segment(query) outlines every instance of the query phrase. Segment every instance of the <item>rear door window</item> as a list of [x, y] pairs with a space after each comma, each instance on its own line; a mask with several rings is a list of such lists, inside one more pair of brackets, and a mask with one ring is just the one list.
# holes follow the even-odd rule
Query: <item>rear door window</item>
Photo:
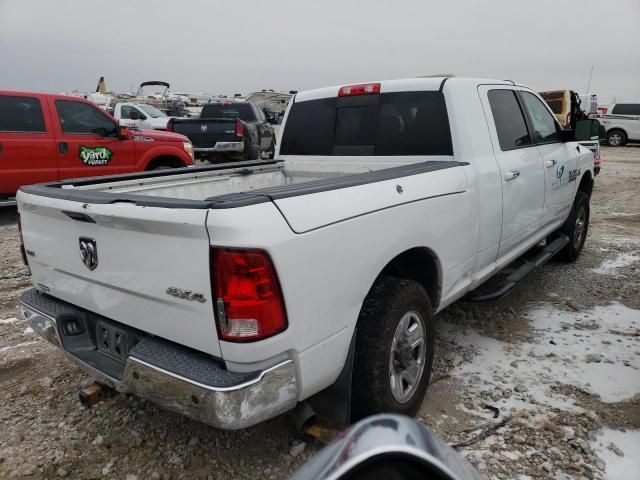
[[451, 135], [444, 97], [441, 92], [400, 92], [371, 95], [333, 98], [296, 102], [292, 105], [283, 135], [281, 154], [298, 155], [364, 155], [387, 156], [422, 155], [452, 155]]
[[630, 115], [640, 115], [640, 104], [634, 104], [628, 103], [626, 104], [622, 103], [620, 104], [616, 104], [612, 110], [611, 114]]
[[501, 150], [506, 151], [533, 145], [526, 124], [524, 114], [517, 99], [515, 91], [506, 89], [497, 89], [488, 91], [488, 97], [496, 128]]
[[5, 132], [19, 132], [40, 133], [46, 131], [40, 101], [34, 97], [16, 96], [0, 96], [0, 131]]

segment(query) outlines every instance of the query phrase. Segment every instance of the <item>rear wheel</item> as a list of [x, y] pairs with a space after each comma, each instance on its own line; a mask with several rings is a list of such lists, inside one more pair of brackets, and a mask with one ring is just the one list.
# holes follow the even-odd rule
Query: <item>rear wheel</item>
[[273, 159], [275, 155], [275, 139], [272, 139], [270, 146], [266, 152], [266, 157], [269, 159]]
[[614, 130], [609, 132], [606, 137], [607, 145], [611, 147], [615, 147], [624, 146], [627, 141], [627, 136], [623, 131], [619, 130]]
[[433, 359], [435, 338], [433, 314], [428, 295], [422, 286], [415, 281], [390, 277], [385, 277], [378, 281], [365, 299], [357, 326], [352, 386], [352, 415], [355, 420], [375, 413], [394, 412], [413, 416], [421, 405], [428, 386]]
[[576, 260], [582, 251], [586, 238], [588, 230], [590, 215], [589, 197], [584, 191], [578, 191], [570, 214], [567, 220], [561, 229], [561, 232], [566, 234], [570, 240], [569, 244], [558, 254], [559, 258], [568, 262], [572, 262]]

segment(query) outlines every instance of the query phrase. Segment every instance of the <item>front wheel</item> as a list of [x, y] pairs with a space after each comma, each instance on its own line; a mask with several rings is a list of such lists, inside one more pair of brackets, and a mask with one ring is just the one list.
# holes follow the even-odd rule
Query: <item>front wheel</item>
[[559, 252], [559, 257], [568, 262], [572, 262], [576, 260], [582, 251], [586, 238], [589, 224], [590, 214], [589, 196], [584, 191], [578, 191], [570, 214], [562, 228], [561, 231], [567, 235], [570, 239], [569, 243], [563, 250]]
[[429, 383], [435, 346], [435, 333], [432, 308], [427, 294], [423, 287], [415, 281], [385, 276], [375, 284], [365, 299], [357, 324], [352, 386], [352, 416], [355, 420], [370, 415], [383, 412], [393, 412], [413, 416], [421, 405]]
[[607, 145], [611, 147], [616, 147], [623, 146], [627, 143], [627, 138], [624, 132], [617, 130], [615, 130], [608, 133], [606, 137]]

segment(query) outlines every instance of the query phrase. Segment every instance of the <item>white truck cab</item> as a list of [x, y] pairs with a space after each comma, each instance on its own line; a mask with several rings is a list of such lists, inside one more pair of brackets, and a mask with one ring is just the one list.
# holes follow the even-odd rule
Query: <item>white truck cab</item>
[[139, 129], [162, 130], [167, 130], [167, 124], [172, 117], [167, 116], [164, 112], [151, 105], [145, 104], [121, 103], [116, 103], [113, 114], [115, 118], [119, 120], [122, 125]]
[[[592, 153], [576, 141], [593, 134], [591, 119], [575, 130], [563, 130], [545, 102], [530, 88], [508, 81], [456, 78], [415, 78], [322, 88], [296, 94], [285, 113], [275, 159], [23, 187], [18, 194], [25, 255], [33, 276], [33, 287], [20, 298], [24, 314], [33, 329], [64, 351], [70, 359], [104, 385], [140, 396], [220, 428], [241, 429], [302, 405], [340, 424], [383, 410], [412, 414], [419, 408], [428, 386], [434, 352], [435, 314], [463, 296], [472, 301], [488, 301], [505, 295], [528, 274], [555, 255], [574, 261], [583, 249], [589, 222], [589, 202], [594, 178]], [[519, 258], [522, 264], [491, 289], [482, 284]]]

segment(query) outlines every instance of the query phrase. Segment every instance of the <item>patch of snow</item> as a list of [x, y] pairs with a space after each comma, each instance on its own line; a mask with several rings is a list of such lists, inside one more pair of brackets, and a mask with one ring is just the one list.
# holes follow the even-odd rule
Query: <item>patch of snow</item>
[[9, 317], [11, 318], [4, 319], [0, 319], [0, 325], [7, 324], [12, 324], [20, 321], [18, 320], [20, 319], [13, 317]]
[[35, 341], [27, 341], [29, 342], [24, 342], [11, 346], [4, 347], [0, 347], [0, 353], [11, 350], [31, 345], [39, 343]]
[[604, 261], [599, 267], [591, 269], [594, 273], [608, 275], [618, 275], [617, 271], [622, 268], [629, 266], [638, 261], [640, 261], [640, 252], [636, 251], [620, 253], [615, 259]]
[[506, 451], [506, 450], [500, 452], [502, 456], [503, 456], [508, 459], [513, 460], [517, 460], [521, 458], [521, 454], [517, 451]]
[[[605, 462], [605, 472], [607, 480], [628, 480], [640, 472], [640, 430], [628, 430], [625, 432], [606, 428], [601, 431], [602, 435], [598, 436], [596, 441], [591, 443], [594, 449]], [[613, 443], [625, 455], [621, 457], [617, 454], [608, 446]]]
[[[532, 343], [517, 344], [504, 342], [485, 336], [468, 327], [462, 332], [450, 325], [443, 325], [443, 335], [454, 339], [461, 346], [475, 350], [477, 355], [472, 362], [461, 365], [451, 372], [468, 386], [472, 392], [502, 392], [501, 398], [490, 403], [504, 411], [515, 409], [537, 410], [539, 405], [551, 408], [577, 412], [582, 412], [571, 397], [551, 388], [563, 385], [571, 385], [598, 395], [606, 402], [620, 401], [640, 393], [640, 357], [634, 353], [640, 349], [640, 337], [626, 334], [640, 330], [640, 312], [615, 303], [605, 307], [597, 307], [589, 311], [568, 312], [548, 304], [539, 306], [529, 311], [527, 317], [536, 337]], [[474, 415], [484, 416], [485, 412], [473, 411]], [[514, 391], [517, 384], [520, 392]]]
[[27, 327], [23, 332], [23, 334], [27, 335], [28, 334], [34, 333], [34, 331], [31, 327]]

